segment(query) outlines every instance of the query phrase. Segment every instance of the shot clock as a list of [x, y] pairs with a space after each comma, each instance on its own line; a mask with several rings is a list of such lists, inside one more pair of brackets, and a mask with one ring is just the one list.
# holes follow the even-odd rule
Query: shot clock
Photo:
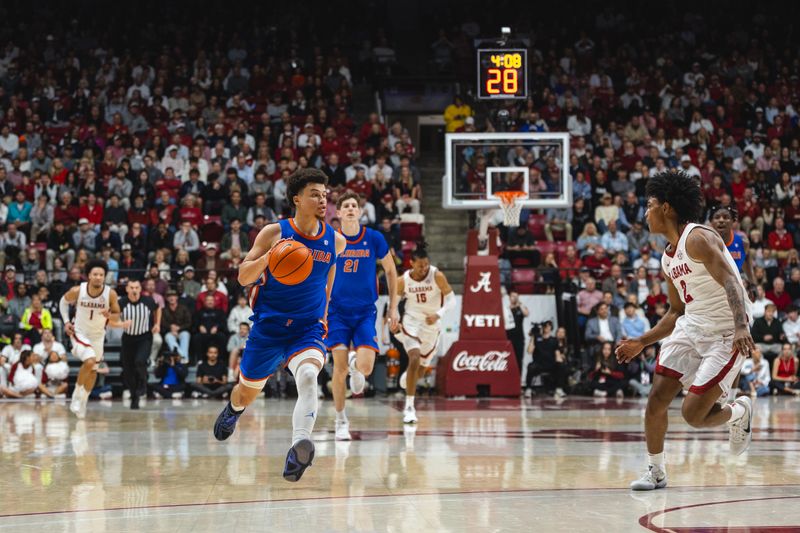
[[478, 49], [478, 99], [522, 99], [527, 98], [527, 49]]

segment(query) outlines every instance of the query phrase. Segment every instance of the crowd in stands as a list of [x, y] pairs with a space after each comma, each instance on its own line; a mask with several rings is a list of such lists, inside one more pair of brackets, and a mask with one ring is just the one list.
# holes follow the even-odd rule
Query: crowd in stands
[[[376, 112], [360, 118], [354, 115], [352, 63], [362, 78], [369, 74], [370, 53], [344, 53], [339, 47], [313, 47], [293, 32], [264, 35], [258, 24], [216, 30], [217, 40], [211, 44], [198, 26], [193, 41], [166, 23], [141, 35], [142, 45], [130, 48], [116, 36], [93, 26], [67, 25], [37, 37], [9, 36], [0, 52], [0, 337], [7, 344], [0, 355], [0, 396], [64, 394], [66, 350], [52, 336], [67, 345], [57, 304], [64, 291], [86, 279], [83, 268], [91, 258], [102, 257], [110, 267], [106, 281], [122, 293], [128, 279], [142, 279], [144, 292], [163, 308], [163, 317], [153, 359], [157, 395], [184, 393], [181, 382], [196, 369], [195, 393], [214, 396], [236, 379], [237, 361], [250, 324], [248, 303], [235, 271], [263, 226], [291, 214], [285, 181], [292, 172], [303, 167], [319, 167], [329, 178], [328, 222], [338, 228], [335, 207], [338, 194], [349, 189], [362, 195], [363, 223], [381, 230], [399, 257], [398, 224], [401, 212], [420, 213], [421, 199], [415, 147], [400, 121], [386, 126]], [[285, 44], [274, 40], [285, 33], [289, 39]]]
[[[655, 354], [645, 355], [628, 367], [619, 367], [610, 355], [619, 340], [637, 336], [657, 322], [668, 307], [665, 281], [659, 261], [667, 243], [663, 236], [649, 234], [644, 218], [647, 177], [665, 170], [682, 170], [701, 182], [706, 210], [726, 205], [738, 219], [733, 230], [749, 239], [754, 271], [753, 287], [758, 287], [762, 312], [771, 302], [775, 316], [767, 334], [760, 314], [753, 329], [761, 344], [766, 366], [780, 370], [760, 372], [753, 389], [763, 393], [771, 378], [773, 390], [795, 390], [797, 360], [779, 358], [785, 341], [794, 355], [800, 345], [793, 329], [800, 303], [800, 197], [797, 193], [800, 180], [800, 62], [782, 50], [796, 49], [773, 16], [732, 22], [731, 31], [718, 32], [693, 14], [666, 17], [657, 34], [674, 36], [675, 41], [637, 33], [641, 41], [632, 42], [628, 33], [644, 15], [609, 11], [597, 15], [595, 31], [578, 33], [570, 40], [563, 34], [530, 49], [530, 97], [523, 102], [508, 101], [493, 108], [459, 98], [444, 112], [448, 131], [570, 132], [569, 169], [560, 168], [560, 157], [523, 143], [488, 152], [477, 147], [464, 154], [460, 192], [481, 194], [487, 166], [526, 165], [530, 171], [530, 190], [540, 198], [559, 190], [562, 169], [570, 173], [574, 205], [570, 208], [523, 212], [520, 228], [500, 228], [504, 246], [501, 267], [512, 287], [523, 292], [548, 292], [559, 280], [563, 291], [576, 293], [580, 343], [576, 361], [586, 390], [599, 395], [640, 391], [628, 381], [650, 382]], [[792, 375], [788, 386], [776, 375]], [[556, 369], [557, 363], [549, 356], [549, 365]]]

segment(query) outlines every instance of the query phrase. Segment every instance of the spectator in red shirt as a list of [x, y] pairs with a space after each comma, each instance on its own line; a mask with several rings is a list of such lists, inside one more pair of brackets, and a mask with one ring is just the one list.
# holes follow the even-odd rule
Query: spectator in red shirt
[[784, 279], [780, 277], [776, 277], [773, 281], [772, 290], [766, 293], [766, 298], [774, 302], [779, 312], [786, 313], [792, 304], [792, 300], [790, 295], [785, 289], [785, 283]]
[[201, 209], [197, 205], [197, 197], [193, 194], [187, 194], [183, 200], [183, 205], [180, 209], [179, 213], [180, 221], [189, 221], [194, 228], [198, 228], [202, 220], [203, 215]]
[[69, 229], [74, 229], [77, 224], [78, 217], [78, 207], [72, 204], [72, 194], [68, 191], [64, 191], [61, 195], [61, 201], [54, 211], [54, 222], [61, 222]]
[[612, 264], [605, 251], [602, 246], [597, 245], [594, 249], [594, 253], [586, 257], [583, 262], [584, 265], [592, 270], [593, 276], [598, 279], [605, 279], [608, 275]]
[[150, 210], [150, 223], [152, 226], [156, 226], [160, 220], [164, 220], [168, 225], [173, 225], [174, 217], [174, 212], [177, 208], [172, 198], [167, 190], [161, 190], [160, 197], [155, 203], [155, 207]]
[[582, 266], [582, 262], [578, 255], [574, 246], [570, 245], [566, 249], [564, 256], [560, 258], [559, 265], [560, 273], [562, 280], [566, 281], [569, 278], [577, 278], [578, 275]]
[[78, 210], [78, 218], [86, 218], [92, 226], [94, 226], [96, 230], [102, 222], [103, 218], [103, 207], [101, 203], [97, 202], [97, 198], [94, 193], [89, 193], [86, 202], [81, 204]]
[[215, 279], [207, 278], [205, 282], [205, 290], [199, 293], [196, 300], [196, 310], [199, 310], [203, 307], [206, 295], [214, 296], [215, 308], [223, 310], [227, 315], [228, 311], [228, 300], [224, 293], [223, 293], [217, 289], [217, 282]]
[[366, 198], [371, 198], [373, 189], [372, 184], [367, 180], [365, 171], [363, 167], [357, 167], [355, 177], [347, 183], [346, 188]]
[[781, 217], [776, 217], [774, 223], [775, 229], [768, 234], [768, 244], [769, 248], [776, 252], [778, 259], [785, 260], [788, 255], [788, 251], [794, 247], [793, 239], [791, 235], [786, 229], [784, 219]]

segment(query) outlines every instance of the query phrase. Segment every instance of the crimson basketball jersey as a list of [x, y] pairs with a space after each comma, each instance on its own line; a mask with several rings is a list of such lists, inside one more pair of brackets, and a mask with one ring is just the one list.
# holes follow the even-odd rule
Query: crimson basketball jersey
[[[689, 223], [684, 229], [672, 255], [665, 253], [661, 257], [662, 268], [675, 287], [681, 299], [685, 303], [684, 323], [708, 331], [729, 331], [734, 329], [734, 318], [724, 288], [714, 279], [703, 264], [692, 259], [686, 251], [686, 240], [692, 231], [714, 231], [710, 228], [699, 224]], [[735, 274], [740, 285], [748, 316], [752, 315], [748, 308], [749, 301], [736, 264], [728, 250], [723, 246], [722, 251], [726, 260]]]

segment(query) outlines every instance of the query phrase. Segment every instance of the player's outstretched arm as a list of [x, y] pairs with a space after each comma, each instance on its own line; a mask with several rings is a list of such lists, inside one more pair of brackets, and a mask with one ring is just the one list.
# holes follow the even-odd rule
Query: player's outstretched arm
[[269, 252], [275, 243], [280, 239], [281, 231], [280, 224], [275, 223], [264, 227], [257, 236], [253, 245], [239, 267], [238, 278], [238, 282], [243, 286], [247, 286], [256, 282], [267, 269], [269, 257]]
[[704, 231], [696, 231], [689, 234], [686, 241], [686, 249], [690, 256], [703, 263], [710, 275], [724, 288], [733, 316], [735, 330], [733, 342], [733, 350], [747, 356], [755, 351], [756, 347], [751, 335], [746, 308], [744, 287], [733, 268], [726, 259], [723, 250], [724, 244], [719, 236], [715, 233]]
[[121, 309], [120, 311], [118, 296], [115, 290], [111, 288], [109, 295], [109, 310], [105, 315], [108, 321], [107, 326], [115, 328], [128, 328], [132, 324], [132, 320], [120, 321]]
[[616, 349], [617, 362], [624, 363], [629, 362], [637, 356], [648, 346], [657, 342], [670, 335], [674, 329], [677, 319], [684, 314], [685, 306], [671, 280], [667, 282], [668, 290], [668, 297], [670, 305], [668, 312], [663, 316], [655, 326], [639, 338], [627, 339], [621, 341]]
[[389, 316], [390, 329], [394, 330], [399, 320], [398, 308], [399, 300], [398, 293], [396, 289], [398, 281], [398, 276], [393, 256], [391, 252], [381, 259], [381, 264], [386, 275], [387, 283], [387, 289], [389, 296]]

